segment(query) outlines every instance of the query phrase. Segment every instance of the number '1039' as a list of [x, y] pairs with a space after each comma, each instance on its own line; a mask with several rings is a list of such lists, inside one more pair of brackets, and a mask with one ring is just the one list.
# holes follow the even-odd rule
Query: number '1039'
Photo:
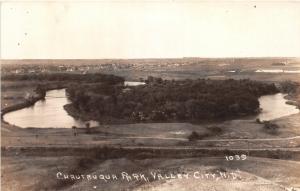
[[240, 160], [246, 160], [247, 158], [248, 157], [244, 154], [240, 155], [226, 155], [225, 158], [227, 161]]

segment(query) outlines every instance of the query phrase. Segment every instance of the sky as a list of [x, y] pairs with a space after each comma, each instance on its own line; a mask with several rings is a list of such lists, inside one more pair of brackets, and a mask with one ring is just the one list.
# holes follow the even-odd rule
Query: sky
[[90, 59], [113, 58], [166, 58], [191, 57], [300, 57], [300, 1], [255, 2], [229, 1], [218, 2], [214, 1], [183, 1], [169, 0], [147, 1], [119, 0], [121, 1], [59, 2], [29, 2], [5, 1], [1, 3], [1, 58], [6, 59]]

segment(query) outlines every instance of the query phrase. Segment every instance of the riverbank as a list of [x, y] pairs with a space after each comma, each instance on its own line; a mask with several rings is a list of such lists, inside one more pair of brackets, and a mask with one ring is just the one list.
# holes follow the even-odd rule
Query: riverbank
[[[42, 93], [36, 92], [36, 89], [38, 85], [39, 85], [43, 86], [44, 90], [48, 91], [56, 89], [61, 89], [67, 87], [64, 85], [62, 85], [58, 82], [47, 82], [41, 83], [37, 81], [38, 82], [32, 83], [31, 84], [30, 82], [31, 86], [26, 88], [26, 85], [22, 97], [17, 97], [20, 99], [14, 104], [9, 103], [11, 104], [6, 103], [6, 99], [2, 97], [2, 102], [4, 102], [1, 106], [1, 118], [3, 122], [8, 123], [4, 121], [3, 120], [3, 116], [7, 113], [14, 111], [31, 106], [35, 104], [36, 102], [45, 98], [45, 95]], [[2, 94], [6, 94], [9, 90], [10, 88], [15, 89], [19, 87], [19, 85], [25, 82], [15, 82], [14, 84], [9, 86], [5, 86], [5, 89], [9, 89], [7, 90], [2, 90]], [[22, 92], [22, 88], [20, 91]]]
[[284, 97], [286, 98], [285, 99], [289, 100], [285, 103], [296, 106], [299, 110], [300, 108], [300, 85], [298, 85], [295, 91], [295, 93], [290, 93]]
[[40, 95], [41, 94], [37, 94], [35, 95], [29, 99], [24, 101], [25, 102], [20, 103], [4, 108], [1, 109], [1, 120], [5, 123], [9, 123], [5, 121], [4, 122], [3, 116], [7, 113], [18, 110], [24, 108], [34, 105], [37, 101], [44, 99], [44, 96]]

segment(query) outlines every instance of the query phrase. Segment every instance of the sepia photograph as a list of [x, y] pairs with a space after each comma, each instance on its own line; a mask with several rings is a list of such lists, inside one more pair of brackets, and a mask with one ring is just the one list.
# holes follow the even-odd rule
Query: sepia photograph
[[152, 0], [132, 0], [54, 1], [32, 0], [16, 1], [2, 0], [0, 6], [1, 115], [1, 191], [300, 191], [300, 1], [249, 1]]

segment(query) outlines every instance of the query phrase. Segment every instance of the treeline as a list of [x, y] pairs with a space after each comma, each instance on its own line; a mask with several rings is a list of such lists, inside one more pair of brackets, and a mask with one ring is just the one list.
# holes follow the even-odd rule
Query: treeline
[[280, 83], [279, 86], [280, 91], [286, 93], [291, 93], [289, 94], [295, 93], [298, 87], [299, 87], [299, 83], [291, 81], [284, 81]]
[[35, 73], [31, 74], [21, 74], [23, 75], [15, 74], [5, 75], [1, 76], [1, 80], [9, 80], [14, 81], [23, 80], [27, 80], [48, 81], [63, 81], [78, 82], [93, 83], [102, 82], [106, 84], [115, 84], [122, 83], [124, 82], [124, 78], [117, 76], [106, 74], [95, 73], [81, 74], [58, 73], [57, 73]]
[[130, 87], [125, 87], [121, 85], [110, 85], [106, 84], [90, 85], [75, 85], [67, 88], [68, 97], [72, 102], [72, 107], [79, 113], [99, 121], [105, 121], [106, 119], [117, 120], [119, 119], [131, 122], [152, 121], [194, 121], [212, 119], [220, 119], [236, 117], [243, 115], [255, 114], [259, 108], [258, 98], [263, 95], [277, 93], [278, 91], [274, 84], [267, 84], [259, 82], [247, 80], [211, 80], [207, 79], [172, 81], [163, 80], [159, 78], [149, 77], [146, 85]]

